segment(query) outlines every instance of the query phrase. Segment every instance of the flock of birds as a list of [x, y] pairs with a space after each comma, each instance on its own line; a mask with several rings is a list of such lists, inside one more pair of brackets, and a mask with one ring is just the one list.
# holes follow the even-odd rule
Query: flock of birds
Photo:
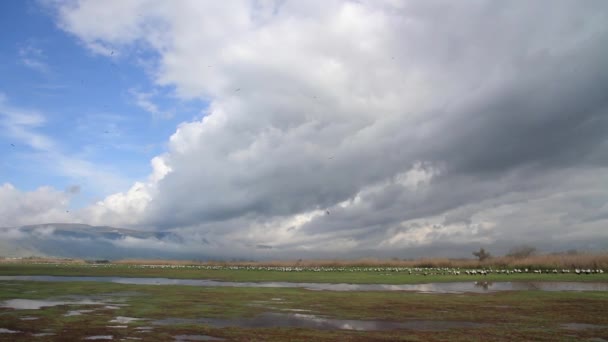
[[[579, 275], [604, 274], [604, 269], [540, 269], [524, 268], [502, 269], [467, 269], [444, 267], [370, 267], [344, 266], [264, 266], [194, 265], [163, 265], [142, 264], [138, 265], [127, 265], [128, 268], [147, 268], [170, 269], [189, 269], [212, 270], [232, 270], [255, 271], [299, 272], [374, 272], [387, 274], [396, 273], [406, 273], [410, 275], [465, 275], [476, 276], [480, 275], [485, 276], [491, 274], [503, 274], [507, 275], [514, 274], [565, 274], [574, 273]], [[87, 267], [125, 267], [125, 265], [106, 263], [88, 264]]]

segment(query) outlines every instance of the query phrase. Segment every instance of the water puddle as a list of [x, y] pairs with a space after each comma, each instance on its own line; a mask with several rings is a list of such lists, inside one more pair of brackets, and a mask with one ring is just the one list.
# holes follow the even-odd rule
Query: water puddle
[[69, 311], [65, 314], [62, 316], [66, 317], [79, 316], [83, 314], [88, 313], [94, 312], [94, 310], [73, 310]]
[[27, 316], [23, 316], [25, 317], [21, 317], [20, 320], [24, 321], [28, 321], [37, 320], [39, 319], [39, 317]]
[[369, 331], [390, 330], [403, 329], [423, 331], [437, 331], [455, 328], [476, 328], [489, 326], [487, 324], [470, 322], [454, 321], [431, 321], [415, 320], [404, 322], [349, 320], [335, 319], [325, 318], [313, 315], [292, 313], [288, 314], [269, 313], [265, 313], [251, 318], [223, 319], [205, 318], [196, 319], [174, 318], [168, 318], [154, 321], [153, 324], [160, 325], [195, 324], [202, 324], [218, 328], [232, 327], [249, 328], [266, 328], [281, 327], [304, 328], [322, 330], [348, 330]]
[[50, 307], [64, 305], [104, 305], [105, 303], [88, 300], [72, 301], [65, 301], [43, 300], [19, 299], [11, 299], [0, 303], [0, 307], [6, 308], [10, 308], [20, 310], [38, 310], [44, 307]]
[[317, 283], [267, 282], [225, 282], [212, 280], [196, 279], [143, 278], [111, 277], [82, 277], [60, 276], [0, 276], [0, 280], [39, 281], [52, 282], [67, 282], [76, 281], [103, 282], [142, 285], [179, 285], [213, 287], [248, 287], [271, 288], [303, 288], [311, 290], [340, 291], [410, 291], [424, 293], [484, 293], [504, 291], [525, 291], [529, 290], [552, 291], [608, 291], [608, 282], [471, 282], [460, 282], [392, 285], [386, 284], [351, 284]]
[[20, 331], [17, 331], [4, 328], [0, 328], [0, 334], [9, 334], [20, 333]]
[[51, 336], [55, 335], [55, 333], [36, 333], [34, 334], [31, 335], [35, 337], [40, 337]]
[[174, 336], [176, 342], [195, 341], [223, 341], [226, 339], [205, 335], [176, 335], [178, 336]]
[[608, 325], [597, 325], [593, 324], [577, 323], [565, 323], [567, 324], [562, 324], [561, 327], [562, 329], [575, 330], [580, 330], [599, 329], [608, 329]]
[[95, 336], [90, 336], [85, 338], [85, 340], [111, 340], [113, 339], [113, 335], [97, 335]]
[[136, 327], [135, 330], [152, 330], [155, 328], [151, 326], [139, 326], [141, 327]]
[[144, 320], [142, 318], [126, 317], [122, 316], [118, 316], [108, 322], [112, 323], [127, 324], [140, 320]]
[[283, 311], [296, 312], [311, 312], [312, 310], [307, 309], [303, 309], [287, 308], [282, 308], [284, 309], [279, 309]]

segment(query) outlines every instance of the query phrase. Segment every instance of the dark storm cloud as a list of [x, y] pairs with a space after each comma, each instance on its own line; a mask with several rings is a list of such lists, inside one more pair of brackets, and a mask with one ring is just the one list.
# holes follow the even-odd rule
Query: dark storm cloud
[[563, 168], [582, 164], [605, 165], [608, 155], [606, 151], [608, 120], [608, 75], [608, 37], [605, 33], [589, 46], [583, 46], [565, 56], [554, 57], [546, 56], [533, 65], [523, 67], [517, 78], [491, 96], [468, 108], [455, 121], [446, 123], [441, 131], [446, 133], [439, 138], [446, 141], [436, 152], [436, 160], [446, 161], [455, 172], [469, 173], [504, 172], [516, 167], [530, 165], [540, 168]]
[[100, 27], [96, 22], [83, 20], [97, 5], [93, 2], [64, 13], [62, 26], [88, 43], [130, 44], [145, 40], [162, 55], [155, 83], [175, 86], [178, 96], [212, 100], [203, 120], [182, 123], [170, 140], [167, 154], [160, 156], [164, 171], [137, 194], [128, 192], [106, 199], [99, 218], [126, 216], [131, 225], [209, 233], [218, 241], [249, 246], [272, 246], [273, 254], [289, 248], [305, 253], [326, 248], [336, 253], [386, 252], [402, 248], [437, 250], [437, 246], [492, 244], [501, 248], [526, 236], [539, 240], [554, 238], [556, 246], [567, 240], [605, 239], [598, 227], [605, 216], [608, 193], [591, 191], [604, 185], [608, 154], [608, 7], [604, 1], [406, 2], [400, 4], [328, 1], [326, 7], [311, 3], [286, 3], [261, 22], [244, 22], [230, 13], [235, 11], [203, 4], [169, 6], [167, 15], [154, 14], [154, 20], [167, 21], [169, 31], [160, 33], [148, 26], [118, 20]]
[[[278, 142], [290, 133], [277, 137], [278, 146], [266, 160], [256, 160], [257, 169], [228, 174], [225, 180], [221, 174], [205, 171], [206, 165], [178, 168], [161, 183], [162, 193], [193, 186], [191, 179], [199, 174], [214, 184], [197, 183], [201, 197], [188, 199], [186, 190], [178, 197], [157, 198], [165, 209], [158, 215], [167, 219], [165, 225], [222, 220], [247, 214], [264, 216], [287, 215], [329, 206], [352, 196], [367, 184], [393, 175], [417, 160], [434, 161], [446, 166], [444, 172], [436, 182], [427, 198], [419, 198], [414, 194], [402, 194], [399, 204], [405, 206], [407, 213], [392, 213], [386, 208], [402, 190], [387, 188], [373, 200], [374, 210], [381, 213], [383, 221], [423, 217], [499, 193], [517, 190], [526, 180], [513, 179], [498, 190], [485, 190], [484, 177], [500, 177], [517, 168], [529, 166], [545, 173], [547, 168], [560, 169], [584, 164], [603, 165], [606, 161], [605, 147], [608, 124], [608, 41], [605, 28], [598, 28], [596, 33], [562, 52], [561, 47], [574, 42], [555, 40], [562, 27], [548, 28], [543, 23], [525, 16], [521, 18], [505, 17], [502, 13], [510, 8], [490, 6], [482, 12], [489, 18], [498, 18], [502, 26], [492, 25], [482, 29], [488, 18], [476, 18], [477, 11], [463, 12], [463, 8], [451, 8], [464, 17], [449, 21], [450, 31], [467, 33], [454, 37], [454, 33], [427, 31], [434, 48], [455, 38], [451, 50], [440, 50], [439, 55], [445, 58], [432, 61], [443, 70], [462, 76], [463, 87], [469, 87], [476, 82], [481, 82], [478, 88], [462, 89], [462, 103], [455, 102], [428, 113], [432, 121], [429, 134], [415, 138], [417, 127], [404, 127], [402, 133], [390, 127], [379, 130], [377, 140], [353, 153], [349, 151], [328, 163], [325, 155], [306, 155], [301, 153], [301, 144], [316, 144], [319, 151], [328, 146], [323, 142], [299, 140], [296, 145], [289, 145], [289, 141]], [[483, 72], [507, 67], [509, 73], [503, 79], [483, 81]], [[547, 41], [530, 39], [523, 26], [547, 35]], [[585, 9], [572, 14], [575, 22], [590, 14]], [[478, 60], [479, 71], [467, 70], [472, 59]], [[469, 182], [468, 189], [457, 189], [461, 178]], [[371, 224], [368, 212], [357, 226]], [[544, 15], [562, 17], [564, 11], [549, 11]], [[458, 27], [472, 17], [475, 31], [470, 26]], [[482, 44], [477, 52], [471, 50], [475, 42]], [[555, 26], [555, 18], [546, 21]], [[295, 107], [296, 115], [305, 115]], [[495, 32], [496, 36], [488, 36], [488, 31]]]

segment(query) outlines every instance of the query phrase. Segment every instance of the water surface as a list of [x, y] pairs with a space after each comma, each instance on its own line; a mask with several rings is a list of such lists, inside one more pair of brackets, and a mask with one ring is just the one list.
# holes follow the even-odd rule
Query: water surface
[[174, 336], [176, 342], [195, 341], [223, 341], [226, 339], [220, 338], [219, 338], [207, 335], [176, 335], [178, 336]]
[[350, 320], [326, 318], [320, 316], [305, 314], [293, 314], [266, 313], [250, 318], [242, 318], [226, 319], [204, 318], [195, 319], [179, 318], [167, 318], [151, 322], [156, 325], [202, 324], [218, 328], [234, 327], [247, 328], [271, 328], [278, 327], [303, 328], [321, 330], [341, 330], [374, 331], [403, 329], [423, 331], [434, 331], [445, 330], [453, 328], [478, 328], [487, 326], [489, 324], [460, 321], [444, 321], [414, 320], [403, 322], [377, 321], [367, 320]]
[[598, 329], [608, 329], [608, 325], [600, 325], [581, 323], [566, 323], [561, 325], [562, 329], [575, 330], [579, 330]]
[[530, 282], [457, 282], [414, 284], [401, 284], [397, 285], [385, 284], [306, 283], [284, 282], [233, 282], [199, 279], [140, 278], [122, 277], [98, 277], [64, 276], [0, 276], [0, 280], [4, 281], [8, 280], [27, 281], [60, 282], [83, 281], [88, 282], [103, 282], [142, 285], [178, 285], [212, 287], [247, 287], [270, 288], [302, 288], [312, 290], [337, 291], [410, 291], [424, 293], [463, 293], [467, 292], [478, 293], [485, 293], [503, 291], [524, 291], [529, 290], [552, 291], [608, 291], [608, 282], [544, 282], [540, 281]]
[[[74, 301], [61, 301], [38, 299], [40, 300], [22, 299], [12, 299], [1, 302], [0, 307], [16, 309], [21, 310], [38, 310], [44, 307], [50, 307], [64, 305], [100, 305], [106, 303], [92, 301], [88, 300]], [[77, 314], [74, 310], [70, 316], [77, 315]], [[82, 310], [83, 312], [86, 310]]]
[[21, 331], [17, 331], [4, 328], [0, 328], [0, 334], [11, 334], [18, 333]]

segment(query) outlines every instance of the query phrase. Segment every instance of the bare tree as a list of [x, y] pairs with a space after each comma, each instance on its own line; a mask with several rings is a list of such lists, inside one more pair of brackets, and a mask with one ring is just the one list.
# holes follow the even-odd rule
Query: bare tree
[[490, 253], [486, 252], [484, 248], [480, 248], [480, 250], [476, 252], [471, 253], [480, 260], [478, 261], [483, 261], [490, 257], [491, 257]]

